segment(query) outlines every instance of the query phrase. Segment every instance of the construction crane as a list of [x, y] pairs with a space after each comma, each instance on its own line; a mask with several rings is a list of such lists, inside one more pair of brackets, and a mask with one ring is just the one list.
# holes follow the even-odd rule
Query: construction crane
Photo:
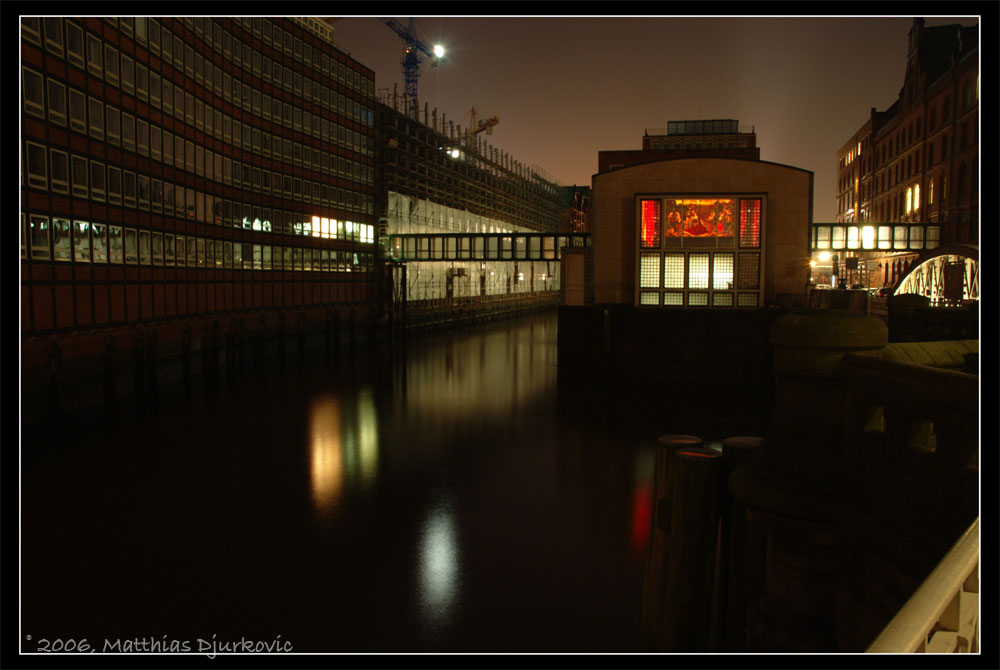
[[492, 135], [492, 129], [499, 123], [499, 119], [497, 115], [484, 119], [478, 119], [478, 112], [475, 107], [472, 107], [468, 115], [469, 123], [466, 129], [465, 137], [466, 145], [471, 148], [475, 144], [477, 135], [485, 131], [487, 135]]
[[404, 93], [409, 101], [409, 117], [418, 119], [417, 79], [419, 75], [420, 53], [431, 59], [432, 67], [436, 67], [446, 60], [445, 51], [441, 45], [434, 45], [433, 49], [429, 48], [417, 39], [416, 32], [415, 19], [410, 17], [407, 26], [391, 18], [380, 18], [379, 20], [396, 32], [403, 42], [403, 57], [401, 63], [403, 67], [404, 81]]

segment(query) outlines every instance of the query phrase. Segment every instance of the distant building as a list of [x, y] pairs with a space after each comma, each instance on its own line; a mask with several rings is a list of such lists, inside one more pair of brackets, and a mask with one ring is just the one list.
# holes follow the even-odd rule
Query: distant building
[[[936, 223], [942, 225], [941, 245], [978, 245], [978, 168], [979, 70], [978, 26], [966, 27], [956, 24], [928, 28], [922, 18], [915, 18], [909, 32], [905, 78], [896, 100], [885, 112], [871, 108], [870, 116], [837, 152], [837, 221], [845, 223]], [[861, 258], [862, 274], [871, 286], [895, 286], [917, 258], [917, 252], [847, 253]], [[941, 277], [940, 271], [921, 292], [931, 291]]]
[[667, 128], [648, 128], [644, 133], [641, 150], [599, 151], [599, 173], [639, 163], [685, 157], [703, 157], [707, 156], [759, 160], [760, 153], [756, 143], [756, 135], [753, 128], [740, 127], [738, 121], [733, 119], [669, 121]]
[[[384, 94], [376, 109], [376, 187], [375, 210], [387, 234], [440, 234], [456, 236], [472, 233], [558, 232], [571, 204], [566, 202], [563, 189], [535, 167], [525, 165], [426, 106], [416, 119], [407, 115], [404, 97]], [[441, 298], [466, 298], [504, 294], [527, 294], [553, 292], [559, 288], [557, 261], [475, 261], [443, 260], [415, 263], [407, 275], [407, 300], [431, 300]], [[428, 249], [428, 258], [440, 258], [442, 250]], [[469, 236], [456, 240], [458, 245], [469, 245]]]
[[805, 294], [808, 278], [808, 231], [812, 213], [812, 173], [798, 168], [760, 161], [754, 130], [741, 131], [737, 120], [670, 121], [665, 132], [645, 132], [642, 151], [599, 151], [599, 172], [593, 177], [593, 252], [594, 302], [629, 302], [638, 306], [757, 307]]
[[582, 233], [589, 233], [591, 229], [591, 215], [590, 211], [591, 199], [591, 188], [587, 186], [575, 186], [563, 187], [563, 195], [564, 215], [559, 228], [559, 232]]

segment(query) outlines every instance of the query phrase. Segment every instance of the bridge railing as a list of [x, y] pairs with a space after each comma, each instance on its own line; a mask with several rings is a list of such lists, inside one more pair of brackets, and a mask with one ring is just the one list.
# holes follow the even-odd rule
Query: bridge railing
[[979, 518], [973, 523], [867, 650], [870, 653], [948, 653], [960, 652], [977, 653], [979, 649]]

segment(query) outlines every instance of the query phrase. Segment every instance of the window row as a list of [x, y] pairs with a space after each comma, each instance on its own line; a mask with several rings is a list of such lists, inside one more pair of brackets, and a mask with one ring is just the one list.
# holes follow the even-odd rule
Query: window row
[[724, 307], [758, 307], [760, 299], [759, 293], [706, 292], [694, 291], [689, 292], [671, 291], [644, 291], [639, 294], [639, 306], [653, 306]]
[[[760, 253], [702, 253], [698, 252], [682, 253], [669, 253], [641, 253], [639, 257], [639, 289], [685, 289], [716, 290], [756, 290], [760, 288]], [[739, 259], [738, 274], [736, 262], [737, 255]]]
[[[181, 186], [98, 161], [32, 142], [26, 140], [24, 153], [27, 182], [30, 187], [148, 211], [191, 218], [207, 223], [224, 223], [218, 213], [222, 199], [217, 196]], [[220, 179], [215, 170], [221, 171], [221, 182], [259, 193], [292, 199], [296, 202], [364, 214], [372, 214], [374, 206], [374, 196], [303, 179], [286, 174], [259, 169], [202, 149], [175, 137], [173, 142], [165, 142], [164, 147], [171, 145], [185, 157], [184, 165], [196, 165], [196, 174], [213, 179]]]
[[[86, 31], [71, 21], [65, 21], [67, 36], [66, 58], [72, 64], [117, 88], [154, 104], [160, 93], [156, 90], [159, 75], [94, 34]], [[250, 77], [244, 82], [223, 71], [190, 45], [186, 45], [177, 37], [173, 37], [175, 45], [173, 60], [178, 73], [185, 73], [187, 77], [235, 105], [265, 118], [274, 117], [276, 122], [282, 122], [282, 113], [273, 114], [269, 95], [261, 95], [257, 87], [250, 87]], [[297, 100], [301, 99], [312, 102], [368, 127], [374, 127], [374, 110], [360, 102], [290, 69], [256, 53], [255, 60], [261, 63], [252, 70], [260, 80], [282, 87]], [[287, 127], [293, 127], [290, 113], [284, 121]], [[166, 62], [171, 62], [170, 53], [162, 54]], [[64, 19], [50, 19], [60, 23]], [[251, 97], [251, 88], [257, 93]]]
[[761, 243], [761, 228], [762, 200], [758, 198], [726, 198], [700, 196], [638, 199], [638, 244], [640, 248], [727, 246], [736, 246], [737, 237], [739, 248], [759, 248]]
[[[28, 238], [32, 259], [85, 263], [101, 263], [180, 267], [267, 270], [292, 270], [342, 272], [367, 272], [373, 267], [374, 254], [351, 251], [243, 243], [143, 230], [118, 225], [31, 214], [28, 218]], [[26, 254], [22, 232], [22, 258]]]
[[[150, 130], [144, 130], [150, 123], [72, 87], [67, 88], [63, 82], [40, 73], [27, 66], [23, 68], [23, 102], [25, 112], [63, 126], [69, 125], [72, 130], [145, 154], [149, 150]], [[289, 139], [279, 137], [227, 115], [196, 99], [189, 93], [164, 81], [162, 106], [158, 98], [155, 106], [226, 144], [293, 165], [322, 169], [321, 157], [326, 153]], [[360, 154], [373, 155], [373, 141], [370, 137], [298, 109], [285, 104], [284, 109], [294, 120], [295, 127], [314, 137]]]

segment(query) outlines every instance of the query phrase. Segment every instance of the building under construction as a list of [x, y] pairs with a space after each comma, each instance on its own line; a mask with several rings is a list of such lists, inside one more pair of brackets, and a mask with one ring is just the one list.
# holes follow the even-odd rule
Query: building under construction
[[[478, 122], [473, 109], [464, 128], [425, 103], [414, 118], [408, 112], [412, 107], [406, 96], [381, 91], [376, 108], [376, 208], [382, 235], [421, 234], [550, 233], [566, 227], [569, 193], [536, 167], [525, 165], [486, 142], [482, 135], [498, 122], [496, 117]], [[443, 300], [451, 311], [464, 303], [497, 302], [497, 298], [510, 298], [511, 306], [523, 306], [541, 299], [554, 303], [559, 286], [558, 263], [554, 260], [465, 261], [457, 260], [429, 261], [413, 264], [404, 275], [397, 266], [393, 275], [393, 292], [397, 301], [405, 299], [412, 308], [439, 306]], [[403, 248], [387, 249], [390, 260], [406, 255]], [[396, 237], [392, 242], [398, 247], [404, 242]], [[408, 240], [414, 244], [425, 240]]]

